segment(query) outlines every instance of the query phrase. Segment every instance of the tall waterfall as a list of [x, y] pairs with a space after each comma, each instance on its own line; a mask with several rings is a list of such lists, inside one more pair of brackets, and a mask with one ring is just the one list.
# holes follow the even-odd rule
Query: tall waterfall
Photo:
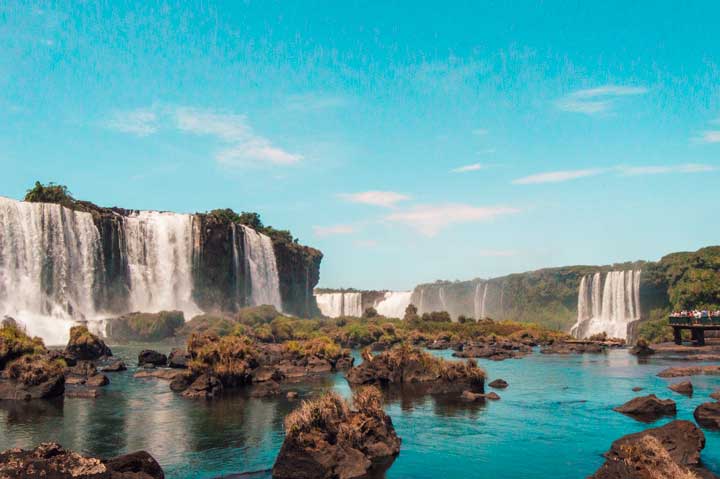
[[358, 317], [362, 316], [362, 293], [356, 292], [337, 292], [335, 293], [316, 293], [315, 295], [318, 306], [323, 315], [331, 318], [335, 318], [343, 316], [349, 316]]
[[193, 286], [192, 265], [193, 243], [193, 215], [148, 211], [142, 211], [131, 214], [124, 219], [124, 234], [126, 245], [126, 258], [129, 270], [130, 287], [129, 306], [132, 311], [154, 312], [171, 309], [183, 310], [187, 319], [201, 312], [192, 298]]
[[278, 272], [272, 239], [265, 235], [257, 232], [251, 228], [243, 226], [244, 234], [245, 257], [250, 275], [250, 296], [252, 305], [273, 305], [278, 311], [282, 310]]
[[96, 316], [93, 297], [95, 276], [101, 269], [102, 262], [100, 236], [91, 214], [73, 211], [54, 204], [26, 203], [0, 197], [0, 315], [10, 315], [25, 325], [30, 334], [40, 336], [50, 343], [61, 343], [65, 341], [74, 318], [81, 319], [90, 319]]
[[582, 338], [605, 332], [611, 337], [626, 339], [629, 324], [640, 319], [640, 270], [628, 270], [624, 271], [612, 271], [605, 274], [598, 273], [582, 276], [578, 293], [577, 321], [570, 331], [575, 337]]
[[403, 318], [405, 314], [405, 311], [411, 301], [412, 291], [387, 291], [382, 299], [374, 306], [379, 314], [391, 318]]

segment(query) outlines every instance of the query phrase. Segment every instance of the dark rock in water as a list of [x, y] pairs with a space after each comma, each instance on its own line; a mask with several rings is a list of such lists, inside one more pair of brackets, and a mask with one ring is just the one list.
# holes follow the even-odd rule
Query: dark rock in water
[[202, 374], [189, 385], [182, 394], [185, 397], [189, 398], [210, 399], [216, 397], [221, 393], [223, 388], [222, 384], [218, 378], [209, 374]]
[[85, 378], [85, 379], [96, 374], [97, 374], [97, 367], [93, 362], [89, 361], [78, 361], [75, 366], [66, 369], [65, 372], [66, 377], [72, 377], [70, 376]]
[[697, 473], [700, 477], [711, 478], [716, 477], [711, 473], [701, 468], [700, 452], [705, 446], [705, 437], [701, 430], [690, 421], [675, 420], [663, 426], [624, 436], [613, 443], [610, 450], [605, 455], [607, 462], [589, 479], [689, 479], [697, 477], [688, 473]]
[[82, 388], [67, 388], [64, 393], [65, 398], [76, 398], [91, 399], [99, 397], [100, 394], [98, 390], [93, 388], [80, 387]]
[[136, 372], [133, 377], [138, 379], [149, 378], [154, 378], [171, 381], [175, 380], [177, 377], [186, 375], [184, 371], [176, 369], [162, 369], [154, 368], [152, 369], [147, 369], [140, 371]]
[[188, 361], [191, 359], [189, 355], [185, 350], [179, 349], [173, 349], [170, 354], [168, 358], [168, 366], [172, 368], [183, 369], [188, 367]]
[[669, 389], [680, 394], [688, 396], [693, 396], [693, 384], [689, 381], [685, 381], [668, 386]]
[[118, 360], [113, 362], [102, 368], [101, 369], [102, 372], [119, 372], [127, 370], [127, 367], [123, 361]]
[[138, 360], [138, 364], [141, 366], [147, 365], [160, 366], [165, 366], [167, 363], [167, 357], [166, 355], [153, 350], [143, 350], [139, 353]]
[[643, 339], [639, 339], [635, 345], [630, 349], [630, 353], [640, 357], [644, 357], [649, 356], [655, 354], [655, 350], [651, 348], [648, 342]]
[[332, 392], [312, 401], [305, 402], [288, 416], [285, 422], [286, 436], [272, 470], [273, 479], [348, 479], [364, 477], [388, 467], [400, 451], [400, 440], [395, 431], [391, 419], [382, 410], [382, 395], [376, 388], [364, 387], [356, 391], [353, 398], [354, 411], [341, 397]]
[[286, 398], [289, 400], [294, 400], [298, 398], [298, 393], [295, 391], [291, 391], [287, 392]]
[[177, 330], [183, 326], [185, 322], [183, 311], [161, 311], [157, 313], [145, 313], [135, 312], [107, 320], [106, 327], [106, 335], [114, 341], [125, 342], [133, 341], [144, 342], [151, 342], [160, 341], [174, 336]]
[[70, 338], [65, 350], [64, 355], [78, 360], [96, 360], [105, 357], [112, 356], [112, 352], [102, 339], [88, 331], [87, 327], [83, 326], [73, 326], [70, 331]]
[[85, 385], [89, 387], [101, 387], [109, 384], [110, 382], [106, 375], [100, 374], [96, 374], [96, 375], [89, 377], [86, 382]]
[[720, 389], [717, 390], [710, 394], [710, 398], [720, 401]]
[[639, 397], [633, 399], [621, 406], [614, 408], [615, 411], [625, 414], [638, 420], [644, 422], [651, 422], [656, 420], [663, 416], [671, 416], [676, 414], [676, 405], [674, 401], [669, 399], [665, 400], [659, 399], [653, 394], [647, 396]]
[[261, 366], [253, 370], [251, 374], [253, 383], [260, 383], [268, 381], [280, 381], [284, 378], [284, 374], [280, 370], [275, 367], [271, 366]]
[[668, 378], [701, 375], [720, 375], [720, 366], [714, 365], [707, 365], [703, 366], [677, 367], [666, 368], [658, 374], [658, 377]]
[[281, 393], [279, 384], [274, 381], [266, 381], [252, 386], [250, 393], [251, 397], [259, 398], [276, 396]]
[[75, 385], [84, 385], [87, 380], [87, 378], [82, 376], [68, 376], [65, 378], [65, 382], [66, 386]]
[[179, 392], [185, 391], [192, 383], [194, 380], [194, 376], [189, 373], [185, 373], [175, 376], [171, 381], [169, 386], [172, 391]]
[[55, 397], [64, 394], [64, 377], [62, 364], [56, 360], [51, 359], [46, 355], [26, 355], [9, 363], [0, 375], [0, 399], [11, 400], [20, 400], [39, 399]]
[[453, 354], [454, 357], [467, 358], [482, 358], [497, 361], [522, 357], [532, 352], [532, 348], [523, 343], [507, 340], [494, 339], [496, 340], [470, 342], [461, 344], [457, 351]]
[[345, 370], [349, 369], [353, 367], [354, 361], [355, 358], [351, 356], [347, 357], [343, 357], [337, 360], [335, 364], [335, 369], [339, 371]]
[[714, 430], [720, 430], [720, 402], [709, 402], [699, 405], [694, 412], [694, 417], [697, 423], [704, 428]]
[[643, 390], [645, 388], [639, 387], [633, 387], [632, 390], [634, 392], [638, 392]]
[[33, 450], [13, 449], [0, 453], [0, 477], [7, 479], [27, 479], [32, 478], [55, 479], [164, 479], [164, 472], [157, 462], [147, 453], [143, 451], [130, 454], [106, 461], [97, 458], [87, 457], [75, 452], [67, 450], [55, 443], [43, 443]]
[[365, 360], [358, 366], [354, 367], [347, 372], [347, 381], [353, 385], [373, 384], [386, 386], [410, 384], [428, 393], [459, 393], [465, 390], [476, 392], [484, 392], [485, 372], [471, 359], [467, 363], [446, 361], [412, 347], [402, 346], [374, 356]]
[[602, 353], [607, 350], [607, 346], [603, 343], [580, 341], [556, 341], [540, 350], [541, 354], [558, 354], [562, 355], [575, 354], [583, 354], [587, 353], [594, 354]]
[[504, 389], [508, 387], [508, 383], [505, 380], [501, 379], [496, 379], [488, 384], [490, 387], [498, 389]]

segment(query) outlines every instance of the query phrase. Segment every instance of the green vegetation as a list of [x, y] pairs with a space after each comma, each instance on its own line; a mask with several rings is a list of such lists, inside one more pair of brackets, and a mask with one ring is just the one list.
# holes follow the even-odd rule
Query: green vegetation
[[33, 355], [43, 353], [47, 351], [41, 339], [37, 337], [32, 338], [26, 334], [14, 320], [8, 318], [3, 320], [0, 329], [0, 371], [10, 362], [25, 355]]
[[28, 190], [27, 191], [24, 200], [28, 202], [34, 202], [53, 203], [60, 204], [67, 207], [73, 207], [75, 200], [66, 186], [57, 184], [51, 182], [45, 185], [36, 180], [34, 187]]
[[659, 287], [666, 290], [669, 304], [671, 310], [696, 309], [720, 309], [720, 245], [701, 249], [695, 252], [683, 252], [670, 254], [664, 257], [647, 270], [649, 280]]
[[183, 313], [180, 311], [162, 311], [158, 313], [132, 313], [116, 318], [109, 319], [106, 326], [106, 333], [108, 337], [114, 340], [123, 342], [132, 341], [140, 341], [151, 342], [163, 340], [174, 336], [177, 330], [183, 326], [185, 322]]

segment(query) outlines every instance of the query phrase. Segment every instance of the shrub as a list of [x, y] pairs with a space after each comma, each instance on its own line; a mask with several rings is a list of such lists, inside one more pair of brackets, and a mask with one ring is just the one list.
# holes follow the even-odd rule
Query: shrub
[[46, 349], [41, 339], [36, 337], [32, 338], [26, 334], [24, 330], [11, 318], [7, 318], [2, 323], [0, 330], [0, 369], [3, 369], [7, 363], [24, 355], [44, 353]]

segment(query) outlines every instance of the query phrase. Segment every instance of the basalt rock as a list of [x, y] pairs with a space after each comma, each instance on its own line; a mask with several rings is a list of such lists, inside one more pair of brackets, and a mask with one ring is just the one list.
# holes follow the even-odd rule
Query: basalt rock
[[484, 393], [484, 386], [485, 372], [471, 359], [467, 363], [446, 361], [414, 348], [406, 346], [401, 346], [374, 356], [348, 371], [347, 380], [352, 385], [365, 385], [370, 384], [384, 386], [398, 386], [411, 385], [426, 393], [459, 393], [465, 390]]
[[64, 380], [63, 367], [61, 363], [45, 355], [37, 354], [23, 356], [9, 363], [0, 374], [0, 399], [11, 400], [20, 400], [39, 399], [55, 397], [64, 394]]
[[692, 397], [693, 393], [693, 384], [689, 381], [685, 381], [668, 386], [669, 389], [680, 394]]
[[184, 397], [196, 399], [211, 399], [219, 396], [223, 389], [222, 382], [215, 376], [208, 374], [202, 374], [196, 379], [184, 390], [182, 394]]
[[328, 393], [315, 400], [305, 402], [285, 419], [286, 436], [272, 470], [273, 479], [349, 479], [365, 477], [381, 471], [389, 466], [400, 451], [400, 440], [395, 431], [391, 419], [382, 410], [382, 395], [377, 389], [365, 387], [356, 391], [353, 398], [353, 408], [335, 393]]
[[504, 340], [495, 340], [487, 342], [472, 342], [463, 344], [460, 349], [453, 354], [454, 357], [467, 358], [482, 358], [497, 361], [502, 361], [502, 360], [522, 357], [533, 352], [531, 347], [519, 342]]
[[278, 396], [281, 392], [280, 387], [278, 383], [274, 381], [266, 381], [252, 386], [250, 393], [251, 397], [260, 398]]
[[643, 339], [639, 339], [634, 346], [630, 349], [630, 353], [637, 356], [642, 357], [646, 357], [655, 354], [656, 351], [651, 347], [647, 341]]
[[0, 453], [0, 478], [9, 479], [164, 479], [164, 472], [158, 463], [147, 453], [142, 451], [107, 460], [84, 456], [76, 452], [70, 451], [55, 443], [43, 443], [33, 450], [13, 449]]
[[714, 365], [707, 365], [703, 366], [677, 367], [666, 368], [658, 374], [658, 377], [668, 378], [701, 375], [720, 375], [720, 366]]
[[715, 400], [720, 401], [720, 389], [717, 390], [710, 394], [710, 397]]
[[123, 361], [118, 360], [111, 363], [101, 369], [102, 372], [119, 372], [127, 370], [127, 367]]
[[694, 412], [694, 417], [697, 423], [704, 428], [712, 430], [720, 430], [720, 402], [709, 402], [699, 405]]
[[84, 326], [73, 326], [70, 331], [70, 338], [65, 350], [64, 355], [79, 360], [96, 360], [105, 357], [112, 356], [112, 352], [102, 339], [92, 333]]
[[508, 383], [505, 380], [501, 379], [496, 379], [488, 384], [490, 387], [498, 389], [504, 389], [508, 387]]
[[461, 395], [461, 399], [465, 401], [471, 402], [475, 402], [489, 400], [500, 400], [500, 396], [493, 392], [487, 394], [479, 393], [475, 393], [465, 390]]
[[110, 382], [108, 377], [102, 374], [96, 374], [96, 375], [89, 377], [86, 382], [85, 385], [89, 387], [100, 387], [108, 385]]
[[138, 365], [141, 366], [149, 365], [156, 366], [165, 366], [167, 363], [167, 357], [166, 355], [153, 350], [143, 350], [139, 353], [138, 360]]
[[714, 478], [713, 474], [701, 467], [700, 452], [705, 446], [705, 437], [701, 430], [689, 421], [675, 420], [663, 426], [624, 436], [613, 443], [610, 450], [605, 454], [606, 462], [590, 479], [692, 479], [697, 477]]
[[676, 414], [676, 405], [674, 401], [669, 399], [665, 400], [659, 399], [653, 394], [647, 396], [639, 397], [633, 399], [621, 406], [614, 408], [615, 411], [622, 413], [642, 422], [651, 422], [656, 420], [663, 416], [672, 416]]
[[191, 358], [189, 354], [185, 350], [179, 349], [173, 349], [170, 354], [168, 358], [168, 366], [172, 368], [183, 369], [188, 367], [188, 362]]
[[587, 354], [585, 353], [596, 354], [601, 353], [606, 351], [607, 347], [604, 343], [588, 342], [557, 341], [541, 349], [541, 354], [557, 354], [561, 355], [578, 354]]

